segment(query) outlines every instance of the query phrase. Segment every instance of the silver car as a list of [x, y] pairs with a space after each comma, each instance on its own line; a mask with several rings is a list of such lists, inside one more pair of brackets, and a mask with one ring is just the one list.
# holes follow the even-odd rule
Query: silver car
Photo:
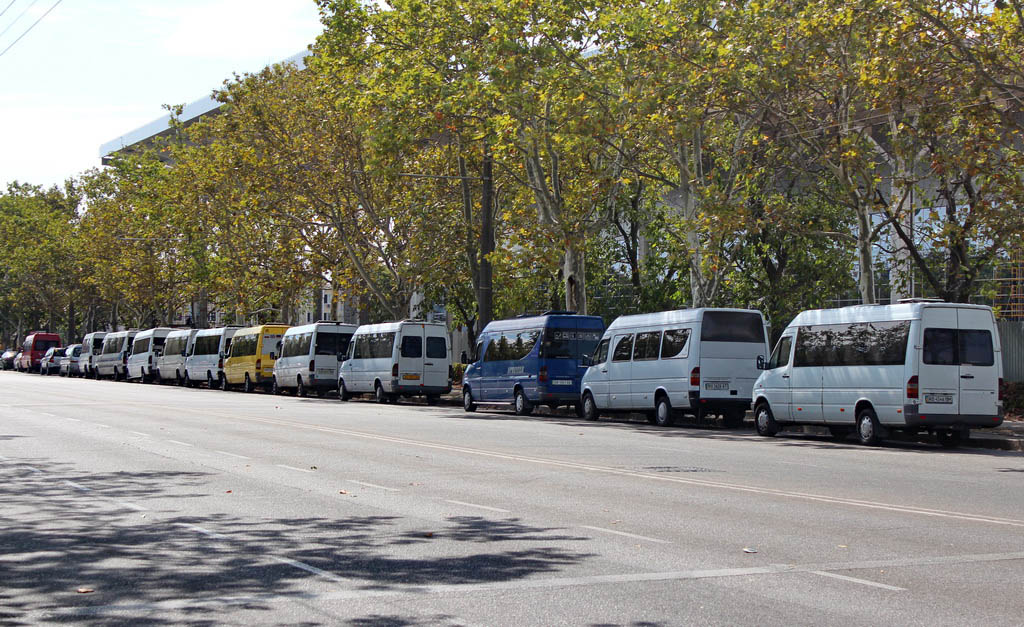
[[40, 375], [50, 375], [59, 371], [61, 360], [65, 352], [65, 348], [61, 347], [50, 347], [45, 353], [40, 362]]
[[65, 354], [60, 361], [59, 374], [62, 376], [81, 376], [82, 372], [80, 366], [80, 359], [82, 348], [82, 344], [71, 344], [65, 348]]

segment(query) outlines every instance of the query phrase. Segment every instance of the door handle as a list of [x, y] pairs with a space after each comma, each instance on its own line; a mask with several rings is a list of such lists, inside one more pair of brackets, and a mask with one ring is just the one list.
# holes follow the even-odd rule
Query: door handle
[[432, 366], [435, 364], [428, 362], [424, 362], [424, 365], [428, 366]]
[[966, 375], [961, 375], [960, 378], [965, 379], [973, 379], [975, 378], [974, 375], [968, 374], [964, 374]]
[[606, 369], [601, 369], [600, 371], [603, 373], [607, 373], [608, 370]]
[[782, 375], [781, 374], [781, 378], [788, 379], [790, 378], [790, 375], [786, 374]]

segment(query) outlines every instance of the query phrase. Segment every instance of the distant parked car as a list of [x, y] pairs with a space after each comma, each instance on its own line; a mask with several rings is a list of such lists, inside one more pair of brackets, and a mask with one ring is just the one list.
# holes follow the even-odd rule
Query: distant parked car
[[60, 347], [62, 343], [59, 335], [52, 333], [41, 331], [35, 331], [27, 336], [24, 342], [21, 355], [16, 361], [19, 370], [24, 372], [31, 371], [38, 371], [40, 364], [40, 359], [49, 348]]
[[66, 347], [64, 356], [60, 362], [59, 374], [62, 376], [81, 376], [82, 372], [80, 367], [80, 363], [82, 348], [82, 344], [72, 344]]
[[14, 349], [9, 349], [0, 354], [0, 369], [5, 370], [9, 370], [14, 369], [14, 362], [17, 356], [18, 351]]
[[59, 371], [61, 359], [65, 356], [65, 348], [61, 347], [50, 347], [40, 360], [39, 371], [41, 375], [50, 375]]
[[16, 371], [21, 372], [23, 371], [21, 366], [21, 362], [23, 355], [23, 351], [19, 350], [16, 355], [14, 361], [14, 367]]

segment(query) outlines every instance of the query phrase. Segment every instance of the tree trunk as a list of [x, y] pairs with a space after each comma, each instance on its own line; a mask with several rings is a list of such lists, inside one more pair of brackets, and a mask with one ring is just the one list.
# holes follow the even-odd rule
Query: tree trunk
[[587, 305], [585, 287], [585, 254], [582, 247], [585, 241], [584, 236], [574, 237], [566, 248], [563, 261], [563, 276], [565, 291], [565, 308], [569, 311], [574, 311], [584, 315], [587, 314]]
[[73, 298], [68, 301], [67, 317], [66, 344], [75, 343], [77, 331], [76, 327], [74, 299]]
[[495, 205], [493, 173], [493, 158], [489, 146], [485, 144], [482, 171], [481, 219], [479, 269], [479, 284], [477, 297], [478, 303], [477, 328], [481, 329], [493, 319], [493, 266], [488, 256], [495, 251]]
[[876, 303], [874, 279], [871, 236], [872, 228], [870, 221], [870, 214], [866, 206], [860, 205], [857, 211], [857, 222], [858, 226], [857, 241], [857, 249], [860, 274], [858, 282], [863, 305]]

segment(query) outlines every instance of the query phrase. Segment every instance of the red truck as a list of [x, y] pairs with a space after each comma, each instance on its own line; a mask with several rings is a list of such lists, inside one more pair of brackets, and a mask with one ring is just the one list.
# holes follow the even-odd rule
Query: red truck
[[61, 338], [58, 334], [38, 331], [32, 333], [27, 336], [23, 345], [23, 351], [21, 356], [15, 365], [16, 369], [23, 372], [38, 371], [41, 359], [45, 353], [49, 348], [62, 346]]

